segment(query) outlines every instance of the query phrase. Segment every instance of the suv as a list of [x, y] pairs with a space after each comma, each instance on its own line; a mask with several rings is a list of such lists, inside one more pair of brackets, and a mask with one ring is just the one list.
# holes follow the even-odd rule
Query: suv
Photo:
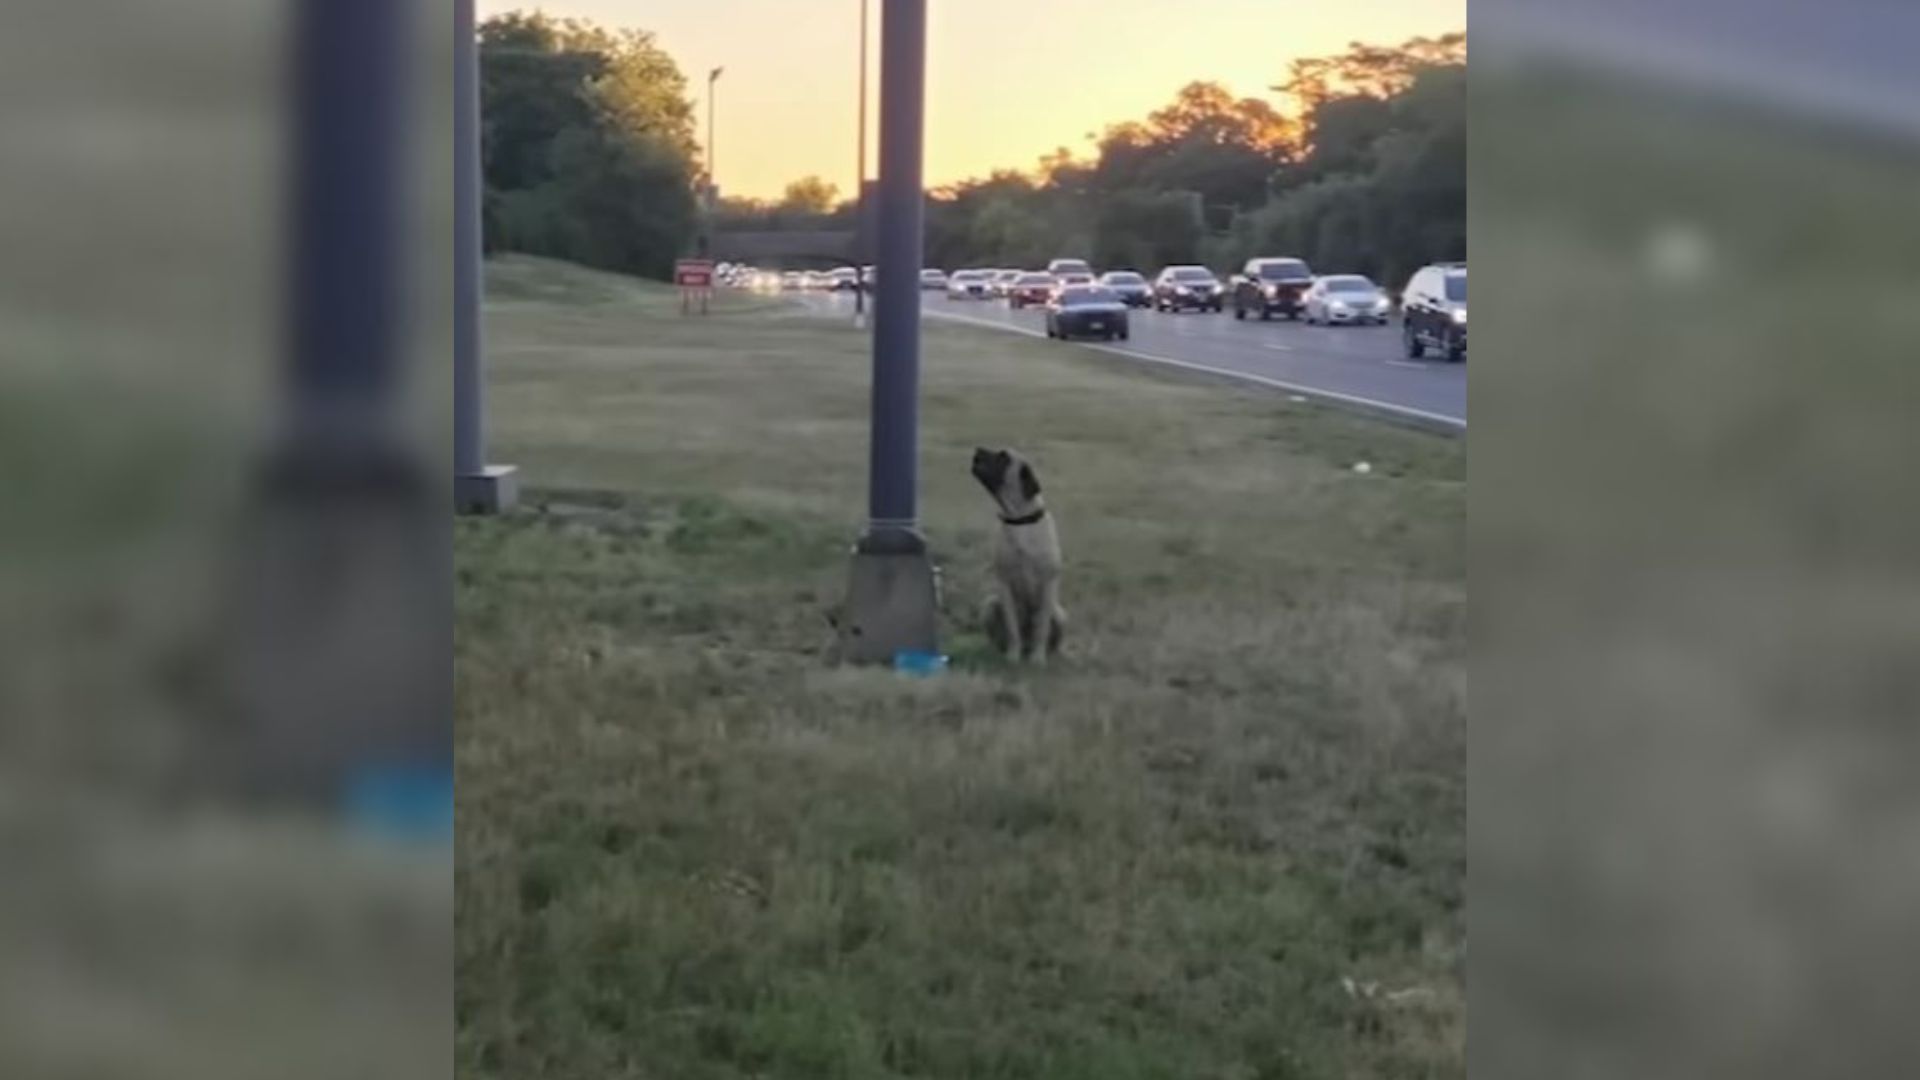
[[1246, 263], [1241, 274], [1234, 277], [1234, 313], [1236, 319], [1245, 319], [1251, 312], [1263, 320], [1271, 319], [1276, 312], [1292, 319], [1299, 319], [1305, 310], [1304, 294], [1314, 281], [1314, 275], [1306, 262], [1296, 258], [1254, 258]]
[[1085, 275], [1089, 278], [1093, 277], [1093, 272], [1088, 262], [1078, 259], [1058, 258], [1049, 262], [1046, 269], [1047, 273], [1057, 278], [1067, 275]]
[[1429, 347], [1439, 351], [1455, 362], [1464, 360], [1467, 352], [1467, 269], [1465, 263], [1436, 263], [1418, 270], [1409, 281], [1403, 297], [1403, 336], [1407, 358], [1419, 359]]

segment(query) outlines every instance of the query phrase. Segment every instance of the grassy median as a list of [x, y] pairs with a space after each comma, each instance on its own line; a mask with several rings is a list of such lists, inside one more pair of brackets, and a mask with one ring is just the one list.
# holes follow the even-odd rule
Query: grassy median
[[[928, 682], [830, 666], [822, 659], [864, 501], [866, 338], [772, 298], [727, 298], [709, 319], [682, 319], [668, 290], [550, 263], [510, 258], [489, 268], [494, 457], [524, 467], [531, 504], [511, 517], [458, 523], [458, 1068], [470, 1077], [1223, 1078], [1464, 1076], [1465, 460], [1461, 442], [1051, 343], [960, 326], [930, 325], [925, 343], [923, 515], [943, 573], [952, 673]], [[1037, 459], [1070, 561], [1064, 599], [1074, 618], [1065, 660], [1041, 673], [1000, 665], [969, 623], [985, 589], [992, 511], [965, 471], [974, 444], [1012, 444]]]

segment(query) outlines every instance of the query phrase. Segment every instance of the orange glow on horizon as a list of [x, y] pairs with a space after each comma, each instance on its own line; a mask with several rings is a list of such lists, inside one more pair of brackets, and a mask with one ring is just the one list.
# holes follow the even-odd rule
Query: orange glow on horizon
[[[1215, 0], [1171, 20], [1164, 0], [931, 0], [926, 175], [930, 188], [1008, 168], [1031, 170], [1042, 156], [1063, 147], [1083, 157], [1107, 125], [1140, 118], [1170, 101], [1181, 86], [1196, 80], [1220, 82], [1237, 96], [1257, 96], [1284, 105], [1271, 90], [1292, 59], [1340, 52], [1353, 40], [1382, 44], [1465, 29], [1466, 0], [1358, 0], [1338, 6], [1286, 0]], [[623, 0], [480, 0], [480, 16], [521, 9], [652, 31], [688, 76], [690, 95], [704, 99], [706, 71], [725, 65], [717, 96], [717, 178], [724, 194], [776, 199], [790, 180], [816, 173], [850, 195], [855, 171], [859, 0], [709, 0], [665, 4]], [[872, 0], [869, 137], [878, 140], [879, 25], [885, 0]], [[705, 138], [706, 102], [699, 99], [699, 137]], [[877, 157], [869, 146], [869, 176]]]

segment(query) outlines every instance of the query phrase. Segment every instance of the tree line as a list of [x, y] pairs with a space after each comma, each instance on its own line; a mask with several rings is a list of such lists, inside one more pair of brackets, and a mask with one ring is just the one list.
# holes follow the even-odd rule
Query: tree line
[[567, 259], [596, 267], [654, 277], [668, 276], [674, 260], [686, 251], [698, 223], [697, 185], [703, 182], [695, 136], [695, 117], [683, 73], [650, 33], [609, 30], [584, 21], [513, 12], [484, 20], [479, 29], [484, 234], [488, 251], [510, 250]]
[[[1394, 284], [1428, 261], [1465, 258], [1466, 37], [1458, 34], [1382, 46], [1356, 43], [1340, 54], [1293, 61], [1273, 91], [1287, 107], [1196, 81], [1144, 119], [1109, 126], [1085, 158], [1060, 149], [1029, 171], [1006, 170], [928, 192], [927, 263], [936, 266], [1036, 266], [1062, 254], [1084, 255], [1100, 266], [1150, 270], [1169, 263], [1200, 262], [1225, 270], [1255, 255], [1296, 255], [1324, 270], [1365, 273]], [[650, 34], [516, 12], [488, 19], [480, 28], [487, 238], [490, 250], [526, 251], [647, 276], [662, 276], [695, 245], [700, 224], [697, 191], [705, 183], [685, 77]], [[845, 228], [854, 225], [851, 195], [816, 177], [802, 177], [777, 200], [723, 199], [714, 222], [721, 229]]]

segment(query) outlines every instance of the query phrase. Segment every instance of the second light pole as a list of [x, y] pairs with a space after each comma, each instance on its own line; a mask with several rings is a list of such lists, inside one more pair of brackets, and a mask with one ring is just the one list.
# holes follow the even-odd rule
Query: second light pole
[[717, 154], [715, 142], [716, 85], [724, 72], [724, 66], [712, 69], [709, 74], [707, 99], [708, 115], [706, 154], [708, 175], [705, 194], [706, 230], [705, 241], [701, 255], [709, 257], [712, 253], [712, 235], [715, 229], [719, 192], [717, 181]]
[[855, 293], [856, 325], [864, 328], [866, 316], [865, 296], [867, 291], [865, 268], [869, 255], [866, 242], [868, 235], [866, 193], [867, 102], [868, 94], [868, 0], [857, 0], [859, 7], [859, 34], [857, 156], [855, 184], [855, 259], [860, 278]]

